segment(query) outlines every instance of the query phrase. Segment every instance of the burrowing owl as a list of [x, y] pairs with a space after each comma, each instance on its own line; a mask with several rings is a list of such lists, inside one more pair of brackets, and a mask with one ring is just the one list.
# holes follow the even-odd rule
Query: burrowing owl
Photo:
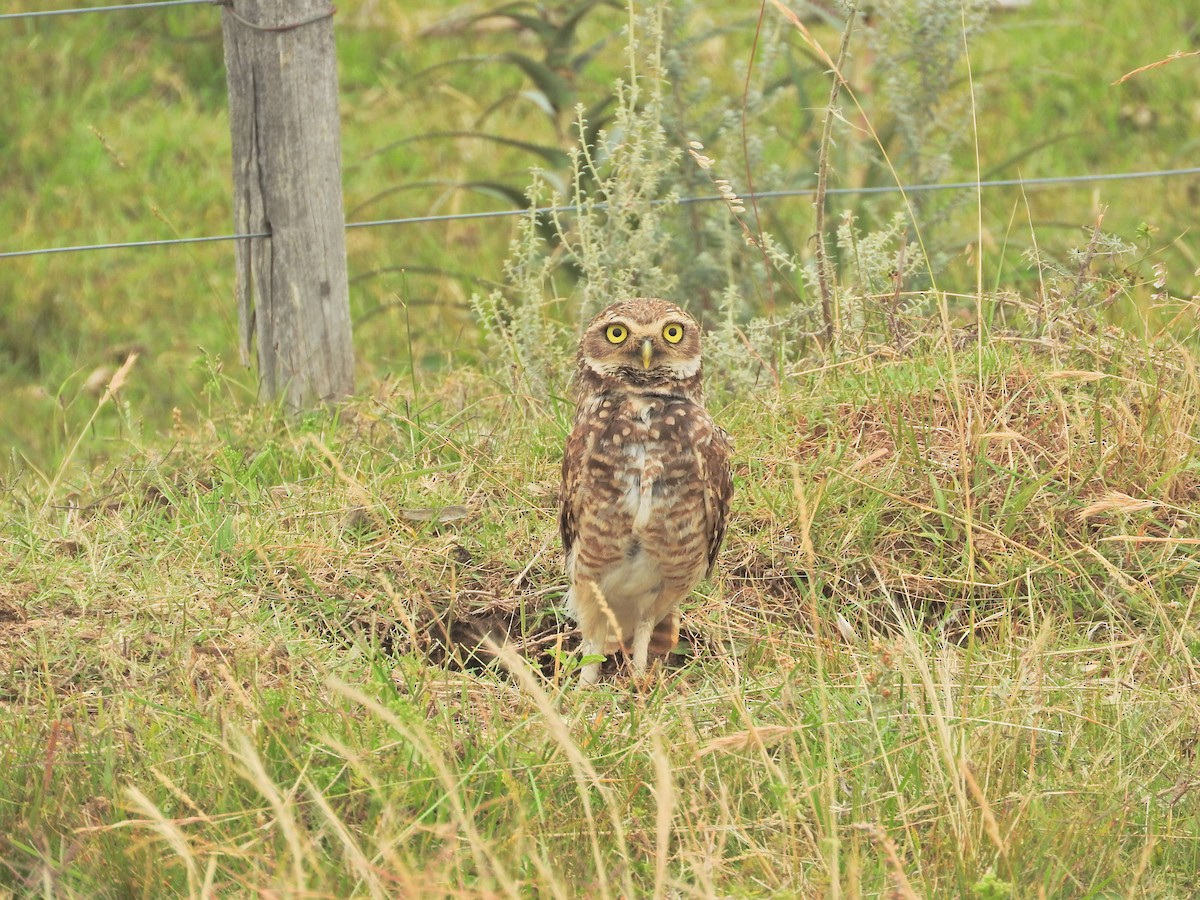
[[[639, 298], [616, 303], [594, 317], [579, 344], [575, 385], [577, 407], [573, 429], [565, 447], [559, 523], [570, 587], [566, 605], [582, 629], [582, 654], [609, 654], [622, 647], [631, 654], [634, 675], [645, 673], [649, 652], [666, 653], [678, 640], [677, 607], [712, 569], [723, 536], [732, 489], [728, 439], [702, 405], [700, 331], [694, 319], [677, 306], [661, 299]], [[588, 685], [598, 680], [600, 665], [594, 662], [584, 667], [581, 682]]]

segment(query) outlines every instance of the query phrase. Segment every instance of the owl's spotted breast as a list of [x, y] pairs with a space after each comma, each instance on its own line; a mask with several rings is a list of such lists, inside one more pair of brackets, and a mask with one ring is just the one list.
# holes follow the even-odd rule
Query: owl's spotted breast
[[[583, 451], [588, 467], [582, 479], [593, 498], [592, 505], [599, 518], [620, 530], [636, 535], [656, 521], [670, 519], [677, 503], [689, 501], [687, 488], [703, 476], [702, 460], [694, 450], [699, 432], [711, 431], [711, 424], [702, 408], [688, 400], [634, 396], [622, 399], [598, 398], [592, 403], [601, 426], [597, 428], [583, 427]], [[601, 418], [607, 411], [615, 414]]]

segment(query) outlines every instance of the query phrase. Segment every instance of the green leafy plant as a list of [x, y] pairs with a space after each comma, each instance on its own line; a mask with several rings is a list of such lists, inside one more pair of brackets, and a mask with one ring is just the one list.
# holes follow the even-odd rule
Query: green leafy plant
[[1014, 887], [1010, 882], [1000, 879], [994, 871], [990, 870], [971, 886], [971, 895], [978, 900], [1005, 900], [1015, 895]]

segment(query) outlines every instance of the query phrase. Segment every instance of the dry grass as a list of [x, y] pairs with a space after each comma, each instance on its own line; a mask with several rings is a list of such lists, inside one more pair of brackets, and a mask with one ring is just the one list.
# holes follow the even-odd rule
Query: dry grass
[[778, 397], [727, 404], [718, 414], [738, 439], [738, 505], [718, 576], [685, 611], [682, 651], [641, 691], [616, 672], [595, 692], [575, 692], [552, 506], [562, 422], [466, 376], [415, 399], [387, 386], [338, 417], [293, 425], [257, 419], [177, 428], [167, 451], [145, 449], [93, 471], [69, 470], [57, 497], [27, 479], [10, 496], [3, 549], [12, 573], [0, 595], [2, 881], [14, 890], [76, 895], [146, 894], [152, 885], [195, 896], [267, 892], [295, 895], [724, 895], [1087, 896], [1118, 882], [1130, 896], [1182, 895], [1194, 889], [1200, 827], [1195, 756], [1200, 710], [1196, 681], [1198, 568], [1188, 548], [1199, 506], [1192, 467], [1197, 392], [1191, 373], [1149, 354], [1140, 366], [1050, 365], [1046, 354], [998, 341], [970, 377], [948, 381], [944, 356], [875, 357], [804, 379]]

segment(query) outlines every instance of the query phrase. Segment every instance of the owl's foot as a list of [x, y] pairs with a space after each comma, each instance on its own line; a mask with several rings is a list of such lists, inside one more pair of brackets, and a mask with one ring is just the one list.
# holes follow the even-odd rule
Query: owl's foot
[[[579, 683], [579, 687], [587, 687], [595, 685], [599, 680], [602, 662], [598, 661], [591, 661], [582, 666]], [[581, 658], [593, 657], [601, 654], [601, 648], [598, 642], [585, 638], [581, 645], [579, 650]]]
[[651, 693], [655, 685], [660, 679], [662, 675], [662, 668], [657, 662], [653, 662], [641, 673], [631, 673], [630, 686], [636, 693], [643, 694]]
[[597, 662], [593, 662], [586, 665], [582, 668], [578, 684], [579, 688], [593, 687], [599, 680], [601, 664]]

